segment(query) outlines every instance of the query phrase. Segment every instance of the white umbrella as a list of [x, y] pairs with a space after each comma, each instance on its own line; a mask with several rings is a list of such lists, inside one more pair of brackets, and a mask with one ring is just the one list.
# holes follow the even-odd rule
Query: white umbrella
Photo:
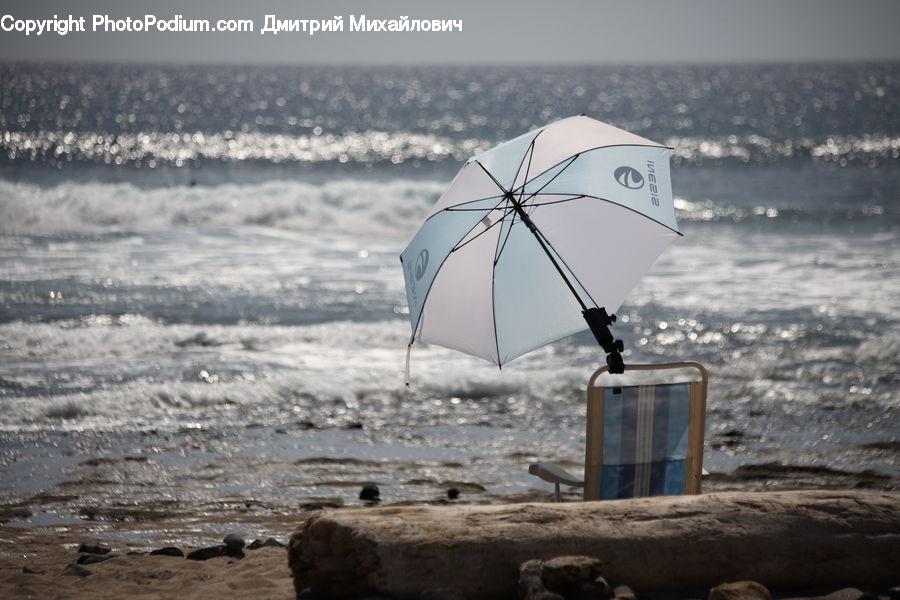
[[613, 339], [608, 328], [622, 302], [659, 255], [678, 235], [670, 177], [668, 147], [585, 116], [574, 116], [521, 135], [469, 159], [437, 203], [406, 249], [401, 253], [412, 331], [410, 346], [416, 340], [469, 353], [501, 366], [524, 353], [590, 327], [606, 352], [611, 369], [620, 370], [622, 341]]

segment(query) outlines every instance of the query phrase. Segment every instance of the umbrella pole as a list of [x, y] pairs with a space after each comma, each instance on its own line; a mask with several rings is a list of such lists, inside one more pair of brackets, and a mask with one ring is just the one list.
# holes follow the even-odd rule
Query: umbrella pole
[[582, 313], [590, 329], [598, 343], [607, 354], [606, 358], [610, 373], [624, 373], [624, 364], [621, 353], [624, 349], [623, 340], [616, 340], [610, 330], [609, 325], [616, 321], [616, 316], [607, 314], [605, 307], [598, 308], [594, 307], [588, 308], [548, 247], [542, 235], [516, 198], [512, 192], [507, 192], [504, 197], [511, 202], [519, 218], [531, 232], [578, 302], [582, 309]]

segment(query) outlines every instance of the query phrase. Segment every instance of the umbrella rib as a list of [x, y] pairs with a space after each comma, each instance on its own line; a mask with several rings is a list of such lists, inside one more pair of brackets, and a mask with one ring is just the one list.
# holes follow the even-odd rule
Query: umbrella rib
[[[581, 154], [607, 148], [628, 147], [642, 147], [668, 149], [672, 151], [672, 148], [666, 146], [646, 144], [614, 144], [610, 145], [599, 146], [579, 151], [575, 156], [576, 157]], [[547, 172], [562, 164], [567, 160], [573, 157], [568, 157], [534, 175], [532, 181]], [[521, 187], [523, 187], [529, 183], [528, 181], [524, 181]]]
[[490, 171], [487, 170], [481, 162], [476, 160], [476, 162], [501, 190], [505, 195], [507, 191], [503, 186], [493, 175]]
[[[684, 234], [677, 230], [639, 211], [624, 205], [605, 198], [591, 195], [584, 195], [583, 198], [587, 198], [599, 200], [617, 206], [635, 213], [647, 219], [652, 221], [682, 237]], [[571, 199], [575, 200], [576, 198]]]
[[[416, 332], [418, 331], [425, 312], [424, 308], [434, 283], [447, 260], [451, 256], [452, 252], [448, 252], [436, 269], [434, 274], [424, 295], [422, 303], [422, 309], [419, 313], [419, 315], [413, 328], [413, 339], [415, 339]], [[470, 234], [481, 221], [477, 221], [460, 239], [461, 240]], [[494, 208], [489, 210], [495, 210], [499, 203]]]
[[[571, 166], [580, 155], [581, 154], [577, 154], [569, 158], [569, 163], [562, 168], [548, 181], [535, 192], [529, 195], [529, 197], [523, 202], [526, 202], [532, 199], [551, 183], [560, 175], [570, 166]], [[522, 189], [524, 196], [524, 191], [525, 183], [523, 183]]]
[[[533, 203], [526, 206], [529, 208], [544, 206], [568, 202], [586, 198], [598, 200], [611, 204], [633, 212], [658, 224], [683, 237], [684, 235], [679, 231], [641, 212], [611, 200], [596, 196], [585, 194], [570, 194], [572, 197], [554, 201]], [[540, 194], [545, 196], [554, 195], [568, 195], [554, 193], [552, 194]], [[539, 195], [535, 194], [529, 198]]]
[[[516, 212], [513, 208], [513, 216], [501, 248], [500, 243], [500, 239], [502, 236], [502, 228], [495, 247], [495, 257], [491, 269], [491, 315], [494, 332], [496, 356], [497, 356], [498, 368], [502, 369], [502, 362], [499, 349], [499, 337], [496, 318], [496, 287], [495, 283], [496, 275], [496, 268], [500, 254], [505, 246], [514, 223]], [[503, 219], [499, 220], [498, 223], [505, 223], [505, 215]]]
[[515, 209], [512, 209], [512, 218], [510, 222], [509, 228], [508, 228], [502, 244], [503, 245], [499, 244], [499, 235], [498, 238], [498, 246], [495, 252], [494, 267], [499, 261], [500, 256], [504, 250], [511, 233], [513, 225], [514, 226], [517, 213], [516, 213]]
[[543, 130], [540, 130], [531, 141], [528, 148], [523, 156], [517, 169], [513, 179], [510, 183], [511, 187], [515, 185], [515, 182], [518, 177], [518, 175], [521, 171], [521, 167], [525, 162], [525, 158], [528, 157], [529, 167], [531, 160], [531, 156], [533, 156], [533, 151], [536, 139], [540, 134]]
[[[543, 202], [535, 202], [527, 205], [528, 208], [545, 206], [567, 202], [568, 202], [586, 197], [586, 195], [582, 194], [571, 194], [570, 197], [561, 199], [559, 200]], [[567, 194], [552, 194], [555, 195], [569, 195]], [[549, 193], [544, 195], [550, 195]]]
[[482, 231], [477, 234], [466, 241], [456, 246], [450, 250], [451, 253], [456, 251], [462, 248], [484, 234], [497, 225], [503, 222], [503, 219], [511, 213], [509, 212], [514, 212], [514, 209], [510, 209], [499, 219], [487, 227]]
[[[524, 180], [527, 181], [530, 170], [532, 159], [533, 158], [535, 142], [538, 136], [535, 136], [530, 145], [527, 153], [528, 159], [528, 163], [526, 168]], [[517, 169], [516, 175], [512, 182], [512, 185], [515, 185], [515, 181], [517, 180], [519, 172], [521, 169], [521, 163], [518, 171]], [[522, 192], [519, 197], [519, 202], [521, 203], [524, 192], [524, 184], [522, 187]], [[523, 159], [524, 162], [524, 156]]]
[[460, 212], [467, 211], [477, 212], [486, 210], [490, 211], [495, 210], [500, 203], [489, 209], [485, 208], [475, 209], [467, 209], [455, 208], [460, 206], [497, 198], [502, 199], [504, 196], [491, 196], [468, 201], [442, 209], [429, 216], [423, 221], [423, 225], [435, 217], [443, 213], [448, 211], [452, 212], [456, 211]]
[[446, 211], [463, 210], [483, 210], [481, 209], [461, 209], [456, 207], [461, 207], [470, 204], [483, 201], [497, 198], [498, 199], [502, 199], [504, 195], [500, 194], [501, 195], [494, 195], [470, 200], [444, 208], [440, 212]]

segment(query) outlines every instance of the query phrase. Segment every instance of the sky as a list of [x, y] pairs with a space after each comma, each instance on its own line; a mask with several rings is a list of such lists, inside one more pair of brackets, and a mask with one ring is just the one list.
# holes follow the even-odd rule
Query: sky
[[[0, 31], [0, 57], [4, 60], [47, 60], [212, 63], [326, 63], [356, 64], [429, 63], [669, 63], [900, 60], [900, 0], [523, 0], [353, 0], [157, 0], [148, 3], [129, 0], [4, 0], [0, 15], [11, 15], [6, 24], [21, 19], [49, 19], [58, 16], [85, 17], [87, 31], [63, 36], [53, 33], [27, 36], [17, 31]], [[162, 21], [179, 14], [189, 19], [253, 19], [253, 33], [91, 32], [92, 17], [96, 14], [118, 19], [152, 14]], [[375, 19], [462, 19], [463, 31], [441, 33], [349, 32], [351, 14]], [[313, 35], [301, 32], [261, 33], [267, 13], [282, 19], [326, 19], [343, 15], [344, 32]]]

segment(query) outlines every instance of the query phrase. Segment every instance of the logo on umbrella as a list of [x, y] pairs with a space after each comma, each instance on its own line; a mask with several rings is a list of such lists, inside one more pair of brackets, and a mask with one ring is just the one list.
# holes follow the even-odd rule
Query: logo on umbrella
[[642, 188], [644, 184], [644, 178], [640, 172], [633, 168], [628, 166], [621, 166], [614, 171], [614, 178], [619, 184], [626, 188], [634, 190]]
[[416, 280], [420, 280], [424, 275], [428, 265], [429, 257], [429, 253], [427, 249], [423, 249], [418, 255], [416, 262], [415, 269], [415, 274]]

